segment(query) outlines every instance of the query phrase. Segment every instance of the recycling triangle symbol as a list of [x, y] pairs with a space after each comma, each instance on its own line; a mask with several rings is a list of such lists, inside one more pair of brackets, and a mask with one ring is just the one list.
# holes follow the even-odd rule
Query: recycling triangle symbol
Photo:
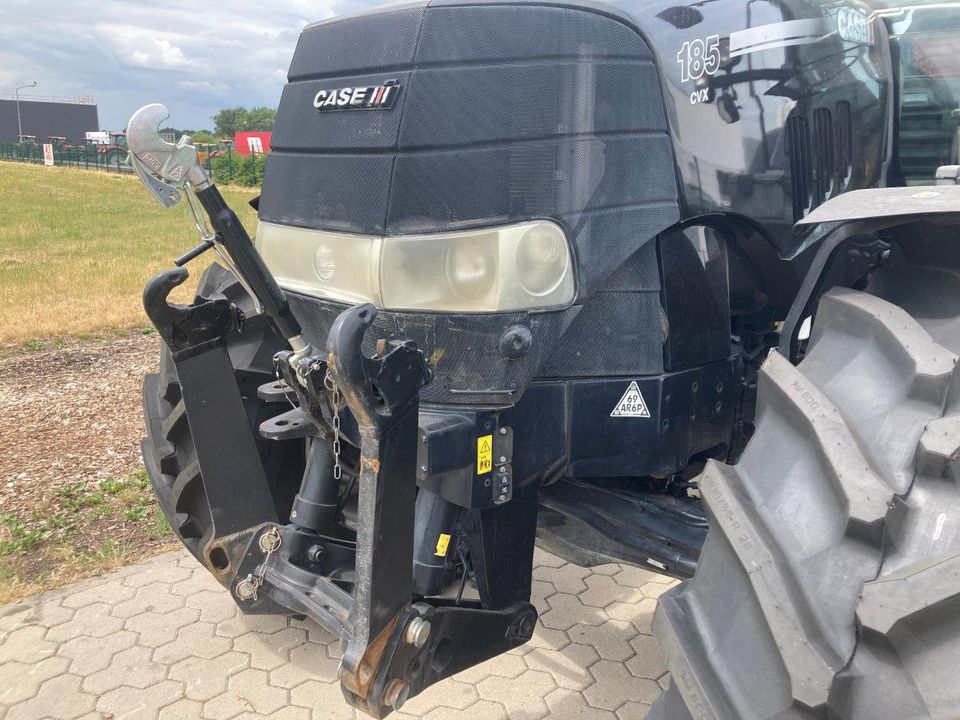
[[624, 394], [619, 401], [610, 415], [612, 417], [642, 417], [647, 418], [651, 417], [650, 413], [645, 401], [636, 381], [632, 381]]

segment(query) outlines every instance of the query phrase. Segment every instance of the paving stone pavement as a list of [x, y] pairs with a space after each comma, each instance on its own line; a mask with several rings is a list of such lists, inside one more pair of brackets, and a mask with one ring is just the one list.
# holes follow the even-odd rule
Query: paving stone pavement
[[[356, 717], [342, 699], [336, 677], [339, 653], [337, 640], [314, 624], [281, 617], [243, 616], [226, 593], [186, 551], [177, 551], [62, 589], [0, 607], [0, 720], [86, 720], [282, 718], [292, 720], [336, 720]], [[392, 717], [437, 720], [538, 720], [543, 717], [588, 720], [629, 720], [643, 718], [668, 681], [665, 664], [650, 630], [657, 597], [673, 584], [669, 579], [635, 568], [612, 564], [588, 570], [537, 550], [532, 600], [542, 615], [532, 642], [445, 681], [410, 700]]]

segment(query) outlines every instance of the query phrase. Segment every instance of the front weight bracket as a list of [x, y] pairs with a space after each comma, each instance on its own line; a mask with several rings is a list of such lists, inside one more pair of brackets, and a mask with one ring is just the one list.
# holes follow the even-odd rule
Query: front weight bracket
[[[249, 529], [277, 519], [274, 503], [227, 350], [225, 338], [242, 327], [242, 313], [224, 297], [198, 297], [192, 305], [171, 304], [167, 300], [169, 293], [188, 278], [187, 269], [179, 268], [160, 273], [147, 283], [143, 296], [145, 310], [172, 354], [182, 391], [182, 399], [196, 450], [197, 461], [211, 515], [213, 530], [198, 551], [198, 558], [226, 587], [231, 587], [245, 543], [243, 536]], [[189, 492], [188, 487], [177, 484], [169, 494], [172, 512], [177, 513], [180, 493]]]

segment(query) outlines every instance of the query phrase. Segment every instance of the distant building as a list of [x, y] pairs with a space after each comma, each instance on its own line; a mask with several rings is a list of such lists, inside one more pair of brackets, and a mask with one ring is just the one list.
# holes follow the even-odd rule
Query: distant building
[[235, 150], [238, 155], [255, 155], [269, 153], [271, 148], [270, 147], [271, 132], [237, 132], [235, 136]]
[[[98, 108], [93, 99], [80, 97], [71, 99], [34, 96], [21, 93], [19, 102], [22, 134], [35, 136], [37, 142], [45, 142], [51, 136], [67, 138], [68, 142], [76, 144], [82, 142], [87, 132], [99, 130]], [[14, 96], [3, 96], [0, 100], [0, 143], [12, 143], [17, 141], [18, 132], [17, 107]]]

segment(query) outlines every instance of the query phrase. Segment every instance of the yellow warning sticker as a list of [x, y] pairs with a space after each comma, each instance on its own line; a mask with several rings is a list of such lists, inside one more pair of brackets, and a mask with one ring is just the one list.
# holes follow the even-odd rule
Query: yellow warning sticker
[[492, 471], [492, 458], [493, 454], [492, 447], [492, 435], [486, 435], [478, 438], [477, 443], [477, 474], [481, 475]]
[[436, 545], [435, 556], [440, 557], [446, 557], [449, 545], [451, 539], [451, 535], [445, 533], [441, 533], [438, 538]]

